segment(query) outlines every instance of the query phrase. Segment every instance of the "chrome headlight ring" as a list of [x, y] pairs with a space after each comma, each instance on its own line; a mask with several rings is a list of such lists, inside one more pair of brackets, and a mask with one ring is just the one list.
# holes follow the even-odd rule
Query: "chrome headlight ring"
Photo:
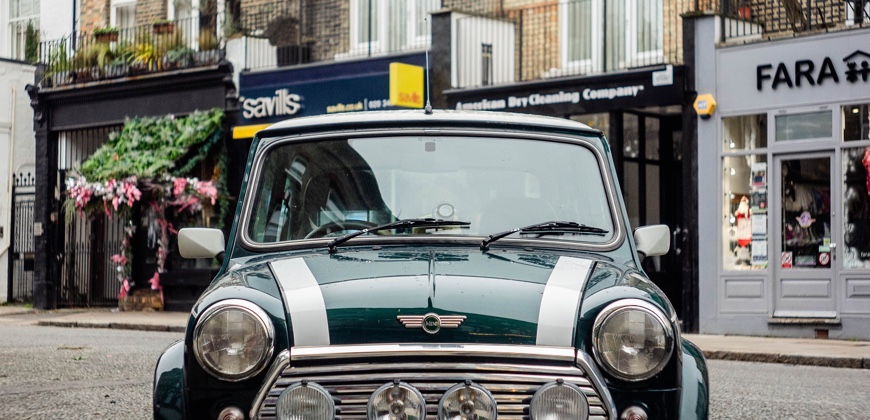
[[[208, 308], [199, 316], [194, 330], [192, 346], [195, 357], [206, 372], [218, 379], [231, 382], [236, 382], [248, 379], [260, 373], [266, 366], [274, 350], [274, 327], [267, 313], [258, 306], [248, 301], [239, 299], [227, 299], [216, 303]], [[246, 363], [242, 368], [230, 369], [224, 363], [228, 361], [237, 364]], [[209, 333], [209, 340], [203, 340], [203, 333]], [[248, 353], [253, 354], [252, 358], [244, 360]]]
[[648, 302], [638, 299], [624, 299], [610, 304], [599, 313], [595, 320], [592, 331], [593, 353], [599, 366], [609, 374], [622, 380], [633, 382], [649, 379], [659, 373], [666, 365], [670, 359], [675, 345], [676, 334], [673, 325], [659, 308]]

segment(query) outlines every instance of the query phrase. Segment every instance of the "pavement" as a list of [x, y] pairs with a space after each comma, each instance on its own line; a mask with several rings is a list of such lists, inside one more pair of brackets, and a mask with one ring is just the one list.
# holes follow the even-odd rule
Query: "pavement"
[[[760, 337], [753, 336], [685, 334], [682, 336], [697, 345], [708, 359], [730, 360], [863, 369], [870, 369], [870, 341]], [[0, 310], [0, 321], [24, 323], [34, 325], [79, 328], [107, 328], [152, 331], [184, 332], [190, 315], [186, 312], [126, 312], [108, 308], [68, 309], [44, 311], [17, 305], [1, 305]]]

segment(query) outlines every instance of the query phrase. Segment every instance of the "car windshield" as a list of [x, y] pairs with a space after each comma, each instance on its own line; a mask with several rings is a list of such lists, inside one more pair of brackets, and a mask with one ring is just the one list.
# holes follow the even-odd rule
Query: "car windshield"
[[336, 236], [403, 219], [439, 219], [469, 223], [415, 226], [379, 231], [372, 235], [447, 235], [484, 236], [549, 220], [574, 222], [608, 231], [602, 235], [566, 234], [558, 236], [524, 233], [523, 237], [605, 243], [613, 237], [614, 220], [608, 201], [600, 163], [591, 149], [581, 144], [527, 139], [456, 136], [392, 136], [384, 137], [339, 139], [284, 143], [271, 148], [261, 166], [255, 198], [247, 228], [248, 237], [257, 244]]

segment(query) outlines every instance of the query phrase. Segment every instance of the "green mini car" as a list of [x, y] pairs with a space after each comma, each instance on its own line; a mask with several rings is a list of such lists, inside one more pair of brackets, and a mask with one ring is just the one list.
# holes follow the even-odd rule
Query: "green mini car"
[[220, 258], [219, 274], [193, 307], [184, 340], [169, 347], [157, 361], [153, 394], [154, 417], [165, 419], [422, 420], [707, 419], [708, 407], [707, 369], [701, 350], [681, 337], [677, 315], [669, 301], [641, 270], [641, 259], [668, 252], [670, 235], [666, 225], [647, 226], [631, 231], [606, 140], [601, 132], [569, 120], [508, 113], [410, 110], [295, 118], [260, 131], [253, 142], [233, 227], [227, 240], [219, 229], [190, 228], [179, 232], [179, 250], [186, 258]]

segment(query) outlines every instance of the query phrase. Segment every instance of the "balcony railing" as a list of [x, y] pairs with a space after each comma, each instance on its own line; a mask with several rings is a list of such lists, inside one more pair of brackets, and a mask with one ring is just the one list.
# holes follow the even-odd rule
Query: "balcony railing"
[[39, 50], [39, 62], [45, 66], [45, 73], [42, 81], [43, 87], [54, 87], [127, 77], [194, 67], [208, 66], [219, 62], [223, 56], [220, 26], [215, 15], [199, 15], [198, 17], [161, 22], [118, 30], [106, 29], [84, 33], [78, 32], [57, 40], [41, 42]]
[[322, 0], [295, 2], [280, 1], [242, 8], [239, 12], [239, 25], [241, 32], [245, 34], [245, 60], [243, 67], [247, 69], [257, 69], [310, 63], [359, 58], [425, 49], [429, 45], [430, 23], [428, 17], [430, 11], [441, 9], [441, 0], [389, 1], [385, 2], [374, 0]]
[[647, 0], [571, 0], [552, 4], [504, 10], [493, 17], [469, 16], [458, 19], [455, 26], [458, 48], [453, 58], [458, 68], [453, 87], [463, 88], [567, 76], [600, 74], [633, 68], [682, 63], [682, 24], [680, 15], [697, 7], [695, 1]]
[[775, 1], [753, 0], [726, 0], [721, 3], [721, 12], [724, 21], [722, 36], [723, 43], [733, 39], [758, 38], [775, 38], [810, 33], [843, 30], [870, 26], [870, 0], [787, 0]]

